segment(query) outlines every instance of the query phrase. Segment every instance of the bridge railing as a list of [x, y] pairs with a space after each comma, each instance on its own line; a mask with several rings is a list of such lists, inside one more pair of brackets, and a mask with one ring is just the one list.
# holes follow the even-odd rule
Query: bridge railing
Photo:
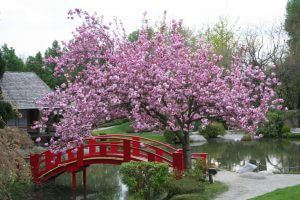
[[[102, 159], [105, 159], [105, 157], [116, 157], [122, 159], [122, 162], [129, 162], [130, 160], [143, 161], [154, 161], [166, 163], [170, 166], [179, 170], [183, 170], [183, 166], [182, 153], [176, 150], [172, 152], [160, 148], [151, 144], [145, 144], [141, 148], [141, 143], [138, 137], [131, 139], [116, 137], [112, 136], [106, 137], [95, 138], [91, 138], [87, 139], [88, 143], [82, 145], [76, 148], [70, 149], [63, 153], [62, 152], [54, 153], [48, 150], [40, 154], [35, 154], [30, 156], [30, 162], [32, 174], [35, 182], [39, 182], [39, 179], [44, 175], [60, 167], [65, 167], [69, 170], [79, 169], [81, 167], [85, 165], [85, 160], [90, 158], [97, 157], [97, 156]], [[98, 141], [96, 139], [105, 139]], [[172, 148], [166, 148], [168, 149], [175, 150]], [[66, 167], [71, 165], [73, 167]]]
[[[118, 144], [122, 143], [123, 140], [131, 140], [131, 146], [129, 147], [133, 149], [132, 154], [137, 157], [141, 156], [140, 153], [141, 149], [145, 149], [155, 153], [156, 154], [164, 157], [164, 156], [170, 159], [172, 158], [172, 154], [178, 149], [172, 148], [174, 147], [169, 148], [169, 145], [154, 145], [157, 143], [144, 143], [143, 141], [143, 137], [142, 139], [138, 137], [132, 137], [131, 139], [115, 137], [116, 136], [108, 136], [104, 137], [100, 137], [90, 138], [87, 139], [88, 143], [86, 143], [92, 145], [98, 143], [106, 144], [104, 143], [114, 144]], [[113, 153], [118, 153], [116, 147], [112, 147], [110, 151]], [[95, 151], [93, 147], [90, 151]]]
[[[179, 171], [184, 171], [183, 154], [181, 149], [176, 149], [169, 145], [146, 138], [136, 137], [138, 136], [120, 135], [106, 135], [102, 136], [92, 137], [86, 139], [84, 144], [78, 147], [70, 149], [65, 152], [61, 152], [55, 153], [48, 150], [40, 154], [34, 154], [30, 156], [30, 160], [31, 170], [34, 182], [39, 183], [57, 175], [65, 171], [69, 171], [70, 172], [78, 170], [82, 167], [95, 163], [101, 163], [101, 161], [107, 160], [115, 158], [119, 164], [123, 162], [136, 161], [155, 161], [165, 163], [171, 167]], [[206, 159], [207, 154], [192, 154], [192, 158], [196, 158], [201, 157], [202, 159]]]

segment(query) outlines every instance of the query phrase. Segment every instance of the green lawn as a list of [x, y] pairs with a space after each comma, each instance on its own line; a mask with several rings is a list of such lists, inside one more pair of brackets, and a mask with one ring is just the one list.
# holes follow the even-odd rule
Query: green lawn
[[300, 185], [296, 185], [298, 186], [294, 186], [281, 189], [278, 189], [272, 192], [264, 194], [264, 195], [256, 197], [250, 200], [299, 200], [300, 198]]
[[128, 131], [131, 131], [131, 126], [130, 128], [131, 123], [129, 122], [124, 123], [119, 125], [117, 125], [111, 128], [99, 131], [93, 131], [93, 133], [92, 133], [94, 136], [99, 135], [102, 133], [109, 134], [127, 134], [137, 136], [139, 136], [151, 139], [162, 142], [165, 142], [165, 138], [164, 138], [163, 134], [159, 133], [143, 132], [135, 133], [128, 133]]
[[176, 195], [176, 196], [171, 199], [173, 200], [209, 200], [213, 199], [220, 194], [225, 192], [228, 191], [228, 186], [222, 183], [216, 181], [212, 184], [206, 184], [204, 192], [198, 193], [187, 194], [181, 195]]

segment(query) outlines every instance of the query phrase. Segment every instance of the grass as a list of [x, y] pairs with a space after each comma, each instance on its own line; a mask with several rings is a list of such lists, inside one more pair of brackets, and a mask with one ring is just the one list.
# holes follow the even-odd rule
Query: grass
[[107, 129], [95, 131], [93, 131], [93, 135], [98, 135], [102, 133], [109, 134], [126, 134], [130, 129], [131, 122], [127, 122], [119, 125], [117, 125]]
[[300, 185], [296, 185], [298, 186], [294, 186], [281, 189], [278, 189], [269, 193], [264, 194], [264, 195], [253, 198], [250, 200], [299, 200], [300, 194]]
[[159, 133], [143, 132], [133, 133], [127, 133], [130, 132], [132, 130], [131, 126], [131, 122], [127, 122], [107, 129], [101, 130], [93, 131], [92, 135], [97, 136], [97, 135], [106, 134], [126, 134], [143, 137], [161, 142], [165, 142], [165, 138], [164, 138], [163, 134]]
[[298, 133], [289, 133], [287, 137], [286, 138], [290, 140], [300, 140], [300, 134]]
[[199, 193], [195, 193], [180, 195], [176, 195], [176, 196], [171, 199], [173, 200], [200, 200], [198, 199], [205, 200], [209, 200], [213, 199], [218, 195], [227, 191], [228, 191], [228, 186], [220, 182], [215, 182], [212, 184], [207, 184], [206, 183], [204, 192]]
[[121, 118], [123, 119], [119, 119], [113, 120], [109, 122], [107, 122], [101, 125], [100, 127], [109, 127], [119, 125], [129, 121], [129, 119], [125, 118]]

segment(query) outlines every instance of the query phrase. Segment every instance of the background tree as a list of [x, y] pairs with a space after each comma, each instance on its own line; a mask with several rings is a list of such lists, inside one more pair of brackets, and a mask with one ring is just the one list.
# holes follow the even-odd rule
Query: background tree
[[14, 113], [13, 109], [10, 103], [4, 101], [0, 101], [0, 127], [1, 129], [5, 127], [8, 120], [9, 119], [13, 117]]
[[129, 34], [128, 39], [129, 41], [134, 42], [138, 40], [139, 32], [139, 30], [135, 30], [137, 31], [133, 31], [133, 32]]
[[[0, 86], [0, 127], [1, 129], [5, 127], [8, 119], [12, 118], [14, 113], [13, 110], [13, 109], [10, 103], [3, 101], [2, 90]], [[0, 81], [2, 81], [3, 75], [5, 71], [5, 62], [3, 58], [2, 57], [2, 53], [0, 49]]]
[[285, 29], [287, 31], [289, 38], [288, 44], [289, 46], [289, 55], [287, 58], [283, 68], [287, 73], [284, 74], [283, 84], [287, 90], [287, 96], [289, 103], [289, 107], [295, 109], [300, 108], [300, 23], [299, 19], [300, 15], [300, 0], [289, 0], [287, 4], [286, 10]]
[[5, 62], [2, 56], [2, 53], [0, 48], [0, 80], [1, 80], [5, 71], [6, 66], [5, 68]]
[[291, 49], [291, 54], [298, 55], [300, 54], [300, 23], [299, 19], [300, 13], [300, 0], [289, 0], [287, 4], [286, 10], [285, 29], [287, 32], [289, 36], [289, 41], [288, 41], [290, 49]]
[[268, 71], [274, 64], [277, 67], [282, 66], [284, 62], [288, 52], [288, 48], [286, 44], [287, 38], [282, 24], [278, 25], [274, 24], [266, 28], [266, 25], [255, 26], [254, 28], [248, 28], [244, 31], [242, 41], [246, 54], [246, 58], [245, 62], [254, 66], [258, 66], [264, 70], [264, 71]]
[[208, 27], [203, 30], [203, 33], [200, 33], [205, 40], [210, 44], [212, 45], [213, 49], [214, 52], [218, 54], [223, 56], [223, 58], [221, 62], [221, 65], [226, 67], [227, 69], [231, 65], [232, 57], [232, 56], [236, 54], [239, 49], [239, 37], [237, 33], [238, 31], [234, 24], [230, 24], [226, 18], [224, 18], [220, 17], [218, 21], [213, 25]]
[[24, 71], [25, 69], [24, 64], [21, 58], [20, 58], [15, 54], [15, 50], [11, 47], [9, 48], [5, 43], [2, 47], [2, 53], [3, 59], [5, 62], [7, 72], [8, 71]]
[[43, 57], [41, 53], [39, 52], [33, 57], [34, 56], [29, 56], [26, 61], [26, 71], [28, 71], [35, 72], [49, 87], [53, 89], [66, 81], [63, 77], [55, 77], [53, 73], [54, 73], [54, 69], [56, 65], [54, 62], [49, 64], [43, 60], [46, 60], [50, 58], [53, 59], [61, 55], [60, 54], [59, 52], [61, 49], [58, 42], [55, 40], [52, 44], [52, 46], [48, 48], [45, 52]]

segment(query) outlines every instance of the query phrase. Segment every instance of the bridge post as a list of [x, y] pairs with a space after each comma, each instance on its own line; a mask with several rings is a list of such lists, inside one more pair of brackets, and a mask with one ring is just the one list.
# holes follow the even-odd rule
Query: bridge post
[[31, 171], [33, 178], [34, 182], [36, 183], [38, 182], [39, 172], [39, 159], [40, 155], [38, 154], [33, 154], [35, 155], [30, 155], [30, 165]]
[[83, 177], [83, 181], [82, 179], [83, 183], [83, 189], [84, 195], [83, 193], [84, 199], [85, 200], [87, 200], [87, 196], [86, 183], [87, 179], [86, 181], [86, 167], [84, 167], [83, 170], [83, 175], [82, 173]]
[[77, 154], [77, 166], [79, 167], [83, 166], [83, 162], [84, 152], [84, 147], [85, 146], [81, 145], [78, 147]]
[[161, 162], [164, 160], [161, 158], [163, 156], [163, 152], [162, 149], [158, 148], [156, 148], [155, 151], [157, 155], [162, 156], [160, 157], [156, 157], [156, 161]]
[[155, 159], [155, 155], [152, 153], [148, 153], [148, 162], [155, 162], [156, 160]]
[[61, 163], [62, 159], [62, 154], [63, 153], [60, 152], [56, 153], [55, 166], [56, 166]]
[[92, 145], [90, 146], [89, 147], [89, 154], [92, 155], [96, 153], [96, 148], [95, 143], [96, 145], [96, 140], [94, 139], [90, 139], [89, 141], [89, 145]]
[[131, 150], [130, 143], [131, 141], [127, 139], [124, 139], [123, 142], [123, 148], [124, 162], [129, 162], [131, 158]]
[[183, 155], [182, 151], [177, 150], [177, 152], [176, 150], [173, 154], [173, 168], [179, 171], [180, 172], [184, 172], [184, 168]]
[[45, 152], [45, 169], [47, 172], [50, 168], [51, 169], [52, 164], [53, 166], [52, 161], [54, 160], [54, 156], [52, 152], [48, 150], [48, 151]]
[[73, 151], [72, 153], [73, 149], [69, 149], [67, 150], [68, 160], [71, 160], [75, 158]]
[[132, 138], [133, 142], [132, 140], [132, 146], [137, 149], [133, 149], [133, 151], [132, 151], [134, 156], [138, 156], [136, 157], [140, 156], [140, 137], [136, 136], [133, 136]]
[[207, 162], [207, 159], [208, 153], [201, 153], [199, 154], [202, 160], [203, 161]]
[[76, 200], [76, 172], [72, 172], [72, 190], [73, 200]]
[[102, 156], [106, 156], [107, 153], [106, 144], [101, 144], [100, 147], [100, 155]]

